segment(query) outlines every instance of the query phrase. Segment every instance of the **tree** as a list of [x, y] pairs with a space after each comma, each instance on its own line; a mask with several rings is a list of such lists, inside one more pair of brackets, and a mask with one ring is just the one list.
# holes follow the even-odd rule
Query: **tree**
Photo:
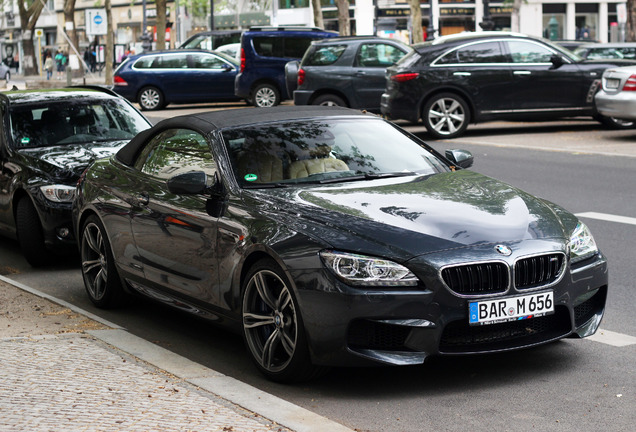
[[[74, 17], [75, 11], [75, 4], [76, 0], [65, 0], [64, 3], [63, 13], [64, 15], [64, 22], [72, 22], [72, 30], [69, 36], [72, 44], [76, 48], [74, 49], [79, 49], [79, 38], [77, 33], [76, 28]], [[80, 58], [80, 70], [83, 70], [83, 64]]]
[[634, 6], [635, 0], [627, 0], [626, 6], [627, 10], [626, 36], [626, 41], [631, 42], [636, 41], [636, 9]]
[[105, 84], [109, 85], [113, 84], [113, 70], [114, 48], [114, 34], [112, 26], [112, 11], [111, 0], [105, 0], [105, 4], [107, 24], [106, 46], [105, 53]]
[[321, 1], [319, 0], [312, 0], [313, 15], [314, 21], [314, 25], [315, 27], [324, 28], [324, 22], [323, 18]]
[[34, 75], [38, 74], [38, 66], [35, 57], [35, 49], [33, 39], [34, 29], [44, 7], [44, 1], [35, 0], [17, 0], [20, 18], [20, 23], [23, 37], [22, 42], [23, 55], [22, 60], [22, 67], [26, 75]]
[[339, 31], [339, 36], [348, 36], [351, 34], [350, 29], [350, 25], [349, 10], [350, 4], [348, 0], [337, 0], [338, 19]]
[[[422, 17], [421, 13], [420, 0], [409, 0], [412, 31], [411, 37], [412, 39], [412, 43], [419, 43], [424, 41], [423, 35], [422, 22]], [[432, 8], [431, 2], [428, 3]]]
[[165, 38], [167, 21], [166, 16], [166, 0], [155, 0], [156, 10], [157, 15], [156, 18], [156, 32], [157, 36], [156, 47], [159, 51], [166, 48], [165, 44], [166, 44]]

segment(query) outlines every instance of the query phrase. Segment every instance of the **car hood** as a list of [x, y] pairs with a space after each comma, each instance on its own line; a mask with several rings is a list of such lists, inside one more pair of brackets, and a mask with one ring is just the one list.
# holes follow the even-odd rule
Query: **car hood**
[[577, 219], [566, 211], [504, 183], [470, 171], [463, 170], [426, 177], [400, 178], [349, 183], [302, 189], [276, 189], [265, 192], [276, 200], [275, 206], [291, 216], [289, 220], [305, 232], [326, 242], [333, 247], [356, 251], [374, 249], [383, 254], [398, 255], [404, 259], [431, 252], [474, 245], [504, 242], [517, 242], [530, 239], [566, 238], [574, 227], [564, 227], [564, 219], [569, 226]]
[[33, 167], [47, 173], [53, 177], [68, 177], [77, 178], [90, 163], [96, 159], [109, 156], [115, 153], [129, 141], [127, 140], [120, 140], [116, 141], [84, 143], [80, 144], [67, 144], [58, 146], [22, 149], [18, 150], [23, 156], [30, 159]]

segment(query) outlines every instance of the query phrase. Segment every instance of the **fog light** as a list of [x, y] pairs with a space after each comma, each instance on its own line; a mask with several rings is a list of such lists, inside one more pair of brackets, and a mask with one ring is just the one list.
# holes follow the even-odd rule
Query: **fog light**
[[59, 228], [57, 229], [57, 233], [60, 238], [66, 238], [70, 235], [70, 231], [68, 228], [64, 227], [65, 228]]

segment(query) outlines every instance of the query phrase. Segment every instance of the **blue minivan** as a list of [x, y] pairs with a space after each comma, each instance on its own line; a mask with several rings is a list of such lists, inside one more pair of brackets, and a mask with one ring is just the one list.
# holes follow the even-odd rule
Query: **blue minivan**
[[242, 34], [241, 43], [240, 71], [235, 79], [235, 95], [258, 107], [269, 107], [277, 105], [283, 100], [292, 98], [287, 91], [285, 83], [285, 64], [292, 60], [300, 60], [312, 41], [338, 36], [338, 33], [311, 27], [284, 26], [282, 27], [254, 27]]

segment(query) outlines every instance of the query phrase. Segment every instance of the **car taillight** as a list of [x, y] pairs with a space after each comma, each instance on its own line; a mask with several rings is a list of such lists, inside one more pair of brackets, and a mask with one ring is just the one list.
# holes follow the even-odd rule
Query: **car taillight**
[[124, 79], [117, 75], [115, 75], [113, 79], [114, 85], [119, 86], [127, 86], [128, 84]]
[[629, 76], [622, 90], [625, 91], [636, 91], [636, 74]]
[[409, 81], [415, 79], [419, 76], [419, 73], [404, 73], [400, 74], [397, 74], [390, 77], [391, 80], [395, 82], [402, 82]]
[[303, 69], [299, 69], [298, 72], [297, 78], [297, 82], [298, 86], [300, 86], [304, 83], [305, 77], [305, 72]]
[[241, 49], [240, 62], [240, 71], [241, 73], [244, 72], [246, 63], [245, 55], [245, 51], [242, 47]]

